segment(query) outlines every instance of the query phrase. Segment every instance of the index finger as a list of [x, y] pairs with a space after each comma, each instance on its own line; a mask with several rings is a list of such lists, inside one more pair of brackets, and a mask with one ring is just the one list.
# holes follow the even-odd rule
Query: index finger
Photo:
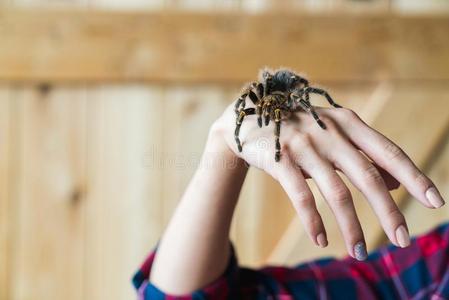
[[408, 191], [425, 206], [431, 208], [436, 208], [441, 207], [445, 203], [434, 183], [420, 170], [403, 150], [388, 138], [369, 126], [355, 113], [348, 109], [335, 109], [334, 118], [340, 119], [338, 123], [350, 140], [377, 164], [397, 179], [401, 183], [405, 186]]

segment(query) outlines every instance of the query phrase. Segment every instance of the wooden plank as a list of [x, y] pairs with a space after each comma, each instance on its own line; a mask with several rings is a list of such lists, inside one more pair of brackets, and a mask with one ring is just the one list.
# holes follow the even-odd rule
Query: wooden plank
[[[376, 0], [364, 1], [342, 0], [323, 0], [307, 1], [285, 0], [281, 1], [271, 0], [265, 1], [243, 0], [243, 7], [257, 11], [276, 11], [283, 12], [288, 11], [317, 12], [335, 13], [348, 12], [387, 12], [389, 9], [389, 0]], [[265, 4], [263, 7], [261, 2]]]
[[[196, 167], [204, 146], [209, 128], [212, 123], [222, 112], [227, 105], [236, 98], [239, 88], [235, 87], [231, 89], [200, 86], [195, 88], [183, 86], [176, 86], [165, 92], [161, 98], [163, 106], [163, 118], [160, 129], [163, 133], [162, 141], [155, 150], [155, 155], [150, 155], [161, 161], [161, 166], [160, 170], [163, 175], [163, 227], [167, 224], [191, 177]], [[231, 235], [239, 254], [239, 260], [246, 265], [255, 265], [260, 264], [271, 250], [273, 245], [289, 223], [292, 211], [289, 203], [280, 187], [269, 177], [255, 170], [251, 170], [246, 181], [234, 219]]]
[[199, 11], [205, 11], [209, 12], [226, 10], [235, 9], [239, 7], [241, 0], [227, 0], [223, 1], [205, 0], [166, 0], [165, 3], [168, 9], [186, 10]]
[[254, 202], [258, 206], [258, 210], [252, 211], [255, 215], [257, 227], [253, 234], [256, 240], [255, 244], [257, 251], [257, 256], [254, 257], [255, 262], [259, 265], [264, 263], [283, 233], [286, 229], [295, 215], [295, 212], [288, 197], [276, 180], [264, 173], [263, 176], [259, 176], [258, 180], [254, 182], [256, 186], [258, 193], [252, 197], [250, 201]]
[[[0, 46], [0, 80], [8, 81], [47, 82], [81, 82], [118, 81], [167, 82], [173, 81], [190, 83], [207, 82], [241, 82], [254, 78], [261, 66], [289, 66], [305, 72], [315, 81], [370, 81], [386, 78], [401, 80], [434, 80], [449, 79], [449, 39], [445, 38], [449, 28], [449, 19], [445, 17], [413, 16], [398, 16], [381, 14], [347, 15], [307, 15], [296, 13], [246, 15], [241, 13], [197, 13], [168, 12], [160, 13], [46, 10], [33, 11], [19, 10], [0, 10], [0, 24], [2, 39]], [[270, 43], [261, 42], [261, 36]]]
[[392, 10], [402, 13], [409, 13], [414, 14], [418, 13], [421, 14], [425, 13], [429, 14], [447, 14], [449, 11], [449, 4], [447, 1], [431, 0], [424, 1], [416, 0], [392, 0]]
[[96, 8], [106, 9], [111, 10], [129, 11], [142, 10], [156, 10], [163, 9], [166, 4], [166, 0], [129, 0], [125, 1], [117, 0], [88, 0], [89, 4], [89, 7]]
[[11, 137], [10, 139], [11, 119], [11, 98], [9, 89], [0, 86], [0, 299], [8, 299], [9, 282], [8, 278], [9, 272], [9, 248], [10, 236], [9, 232], [10, 208], [10, 177], [9, 175], [10, 167]]
[[51, 1], [53, 0], [10, 0], [11, 7], [18, 7], [26, 9], [40, 9], [44, 7], [47, 8], [61, 8], [66, 9], [73, 8], [77, 9], [80, 7], [85, 6], [88, 2], [88, 0], [70, 0], [72, 1], [57, 0]]
[[254, 169], [250, 169], [248, 172], [243, 185], [233, 218], [232, 224], [231, 239], [235, 246], [240, 264], [247, 266], [257, 266], [260, 260], [260, 256], [257, 247], [257, 239], [254, 233], [259, 230], [257, 220], [257, 204], [256, 200], [260, 194], [257, 184], [261, 176], [261, 171]]
[[286, 229], [294, 215], [294, 211], [287, 196], [277, 182], [262, 171], [255, 169], [250, 169], [246, 178], [233, 219], [233, 227], [235, 230], [232, 235], [232, 239], [237, 250], [239, 261], [242, 265], [253, 267], [257, 267], [263, 264], [282, 234]]
[[390, 5], [391, 0], [379, 0], [363, 1], [341, 0], [335, 0], [332, 2], [336, 3], [334, 11], [340, 11], [356, 13], [365, 12], [389, 12], [391, 3]]
[[11, 224], [13, 239], [10, 280], [11, 284], [10, 299], [83, 299], [84, 254], [83, 241], [85, 229], [83, 221], [86, 188], [84, 180], [86, 163], [85, 150], [85, 141], [86, 127], [84, 94], [62, 89], [53, 90], [43, 89], [25, 89], [18, 91], [16, 97], [18, 119], [14, 121], [17, 125], [17, 146], [14, 162], [16, 171], [13, 198], [15, 212]]
[[[161, 169], [155, 160], [154, 149], [161, 146], [162, 134], [163, 88], [132, 84], [125, 86], [102, 85], [88, 90], [88, 96], [90, 100], [88, 120], [88, 149], [89, 159], [88, 180], [91, 192], [89, 198], [86, 223], [90, 229], [86, 238], [86, 252], [85, 299], [131, 299], [136, 297], [130, 279], [144, 258], [155, 245], [163, 229], [162, 207], [163, 203], [162, 190]], [[89, 0], [89, 7], [113, 10], [159, 9], [163, 6], [163, 0], [142, 0], [120, 1]]]
[[241, 10], [251, 13], [260, 13], [268, 10], [272, 8], [271, 1], [269, 0], [241, 0]]
[[[442, 84], [426, 85], [418, 87], [405, 84], [395, 86], [385, 106], [377, 113], [377, 117], [370, 123], [375, 128], [379, 130], [403, 147], [404, 149], [420, 167], [424, 167], [431, 157], [445, 132], [449, 121], [449, 111], [442, 109], [449, 100], [449, 90]], [[312, 244], [307, 242], [307, 237], [303, 231], [298, 229], [298, 221], [292, 222], [289, 230], [284, 235], [280, 244], [274, 250], [268, 261], [273, 264], [285, 263], [292, 264], [319, 256], [335, 255], [339, 256], [347, 254], [337, 226], [331, 212], [321, 199], [319, 209], [325, 222], [331, 247], [324, 249], [316, 249]], [[385, 240], [385, 236], [376, 217], [367, 202], [359, 192], [351, 186], [354, 200], [365, 234], [369, 250], [375, 248]], [[399, 205], [403, 204], [407, 192], [402, 188], [392, 194]], [[409, 226], [413, 229], [413, 222], [409, 221]], [[319, 195], [315, 188], [314, 189], [315, 195]]]
[[88, 123], [88, 184], [89, 188], [86, 223], [89, 230], [86, 237], [86, 271], [85, 278], [86, 294], [85, 299], [131, 299], [136, 296], [130, 281], [133, 274], [148, 253], [155, 245], [163, 230], [162, 214], [163, 202], [161, 169], [152, 154], [153, 148], [161, 145], [163, 131], [161, 131], [162, 117], [162, 90], [155, 87], [148, 88], [136, 86], [112, 86], [106, 85], [88, 91], [89, 102]]
[[163, 163], [162, 173], [164, 177], [164, 224], [167, 224], [188, 183], [197, 167], [205, 145], [210, 127], [215, 119], [219, 117], [226, 106], [230, 103], [230, 99], [225, 99], [225, 89], [214, 87], [197, 87], [175, 86], [167, 90], [164, 97], [167, 103], [164, 106], [162, 126], [162, 131], [164, 132], [160, 156]]

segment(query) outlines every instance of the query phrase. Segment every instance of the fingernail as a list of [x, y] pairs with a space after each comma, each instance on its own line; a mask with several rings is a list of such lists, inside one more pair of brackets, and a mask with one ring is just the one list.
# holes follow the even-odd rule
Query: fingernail
[[403, 248], [409, 246], [410, 244], [410, 237], [408, 232], [404, 225], [400, 225], [396, 230], [396, 238], [399, 245], [399, 246]]
[[444, 205], [445, 203], [438, 191], [435, 187], [432, 187], [428, 189], [425, 194], [429, 202], [436, 208], [438, 208]]
[[324, 233], [320, 233], [317, 237], [317, 241], [318, 245], [322, 248], [326, 247], [328, 244], [327, 238], [326, 237]]
[[367, 257], [367, 252], [365, 243], [361, 241], [355, 244], [353, 249], [354, 251], [354, 255], [357, 260], [362, 261], [366, 259]]

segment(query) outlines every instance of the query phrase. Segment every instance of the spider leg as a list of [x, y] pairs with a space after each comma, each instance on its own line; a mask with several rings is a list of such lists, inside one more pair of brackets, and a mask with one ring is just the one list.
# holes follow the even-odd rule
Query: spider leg
[[265, 126], [268, 126], [270, 121], [271, 110], [272, 108], [270, 104], [268, 104], [265, 110], [264, 117], [265, 119], [264, 120]]
[[326, 91], [322, 89], [311, 87], [306, 87], [308, 88], [304, 88], [304, 91], [306, 99], [307, 100], [310, 93], [313, 93], [318, 94], [324, 96], [329, 103], [331, 105], [336, 108], [341, 108], [342, 106], [334, 102], [334, 101]]
[[250, 90], [248, 94], [248, 96], [255, 106], [256, 105], [260, 102], [260, 101], [259, 97], [251, 90]]
[[263, 110], [262, 103], [264, 101], [260, 101], [256, 107], [256, 113], [258, 116], [257, 120], [259, 128], [263, 127], [262, 126], [262, 114]]
[[272, 75], [270, 72], [266, 71], [263, 76], [265, 81], [265, 85], [261, 84], [257, 86], [259, 93], [260, 94], [262, 98], [259, 102], [256, 108], [256, 113], [258, 116], [258, 125], [261, 129], [262, 125], [262, 118], [263, 108], [262, 106], [265, 99], [270, 93], [271, 89], [272, 81]]
[[262, 125], [262, 117], [261, 119], [262, 113], [262, 99], [259, 99], [257, 95], [252, 91], [250, 91], [249, 96], [249, 97], [256, 106], [256, 112], [258, 116], [258, 125], [261, 129]]
[[241, 142], [239, 138], [239, 134], [241, 125], [245, 117], [246, 116], [255, 114], [255, 109], [253, 108], [249, 108], [245, 109], [242, 109], [240, 110], [236, 119], [236, 126], [234, 135], [235, 139], [238, 149], [239, 152], [242, 152], [242, 147]]
[[318, 124], [322, 129], [326, 129], [326, 127], [324, 123], [319, 117], [312, 105], [308, 102], [302, 99], [300, 99], [299, 102], [300, 106], [306, 111], [310, 113]]
[[244, 109], [246, 105], [246, 96], [247, 98], [248, 96], [255, 106], [259, 103], [260, 99], [254, 91], [255, 88], [259, 88], [257, 87], [262, 84], [256, 82], [252, 82], [245, 87], [241, 95], [237, 100], [235, 104], [234, 110], [237, 115], [239, 114], [240, 108]]
[[276, 149], [275, 156], [275, 161], [278, 162], [280, 161], [280, 157], [281, 147], [279, 140], [280, 135], [281, 119], [281, 110], [278, 108], [277, 107], [274, 111], [275, 119], [274, 117], [275, 125], [275, 145]]
[[[307, 89], [309, 86], [309, 81], [306, 79], [298, 75], [294, 75], [298, 81], [298, 83], [300, 83], [304, 85], [304, 89]], [[307, 102], [311, 102], [309, 100], [309, 94], [306, 93], [305, 95], [305, 99]]]
[[238, 115], [238, 114], [240, 110], [240, 109], [241, 104], [243, 109], [245, 106], [245, 102], [244, 102], [246, 97], [247, 97], [248, 94], [247, 93], [243, 93], [237, 100], [235, 104], [234, 110], [237, 115]]
[[261, 98], [264, 96], [264, 87], [262, 83], [258, 83], [257, 86], [257, 91], [260, 99]]
[[265, 84], [264, 95], [265, 96], [269, 95], [271, 91], [272, 79], [272, 75], [270, 74], [268, 74], [265, 80]]
[[262, 107], [260, 119], [264, 118], [264, 121], [265, 125], [268, 125], [269, 120], [267, 120], [267, 117], [269, 117], [269, 113], [271, 108], [271, 103], [270, 99], [264, 98], [263, 104]]
[[[263, 94], [263, 85], [260, 83], [253, 83], [250, 88], [248, 94], [248, 96], [253, 103], [256, 107], [256, 112], [259, 117], [258, 119], [258, 123], [259, 127], [262, 127], [262, 121], [261, 117], [262, 113], [262, 99], [256, 94], [260, 94], [261, 90]], [[257, 88], [257, 93], [254, 92], [254, 88]]]

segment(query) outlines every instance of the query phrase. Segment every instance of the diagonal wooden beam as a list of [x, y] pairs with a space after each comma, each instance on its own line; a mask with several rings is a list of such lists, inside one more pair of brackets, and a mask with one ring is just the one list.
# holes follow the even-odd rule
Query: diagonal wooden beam
[[10, 197], [10, 187], [12, 183], [11, 181], [9, 172], [12, 167], [11, 160], [11, 124], [12, 120], [11, 107], [11, 93], [9, 89], [4, 88], [0, 88], [0, 299], [8, 299], [9, 281], [9, 263], [11, 256], [9, 245], [11, 239], [10, 228], [10, 208], [11, 204]]
[[288, 66], [304, 72], [316, 81], [372, 81], [384, 78], [403, 80], [434, 80], [449, 79], [449, 40], [446, 35], [449, 30], [449, 19], [444, 16], [398, 16], [386, 14], [367, 15], [308, 15], [296, 13], [282, 13], [247, 15], [242, 13], [142, 12], [126, 12], [70, 10], [16, 10], [0, 9], [0, 80], [11, 82], [36, 82], [41, 83], [76, 82], [91, 83], [100, 81], [123, 82], [133, 81], [150, 82], [221, 83], [246, 81], [255, 77], [259, 68], [266, 65], [275, 67]]
[[[448, 129], [449, 121], [449, 110], [443, 109], [449, 101], [449, 90], [442, 84], [422, 86], [405, 84], [395, 86], [386, 103], [372, 116], [365, 119], [375, 128], [385, 134], [403, 148], [421, 168], [425, 167], [433, 157]], [[330, 210], [326, 206], [317, 189], [312, 185], [313, 192], [317, 196], [319, 209], [325, 222], [331, 247], [323, 250], [317, 248], [308, 242], [308, 238], [302, 228], [298, 219], [294, 219], [267, 260], [269, 264], [294, 264], [300, 261], [323, 255], [335, 255], [340, 256], [346, 254], [346, 249], [343, 243], [339, 229]], [[368, 247], [371, 250], [381, 244], [385, 239], [385, 235], [380, 227], [379, 222], [364, 198], [354, 187], [350, 186], [359, 217], [363, 226]], [[403, 187], [393, 193], [394, 198], [400, 207], [404, 204], [408, 194]], [[413, 227], [413, 222], [409, 220], [409, 226]], [[370, 106], [374, 107], [377, 103], [373, 102]]]

